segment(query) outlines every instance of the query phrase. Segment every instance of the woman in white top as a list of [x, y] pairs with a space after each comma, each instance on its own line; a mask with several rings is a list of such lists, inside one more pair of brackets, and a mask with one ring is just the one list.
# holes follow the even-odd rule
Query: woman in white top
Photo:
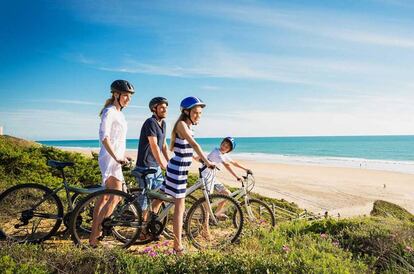
[[[127, 80], [116, 80], [111, 85], [111, 90], [112, 96], [106, 102], [100, 113], [101, 121], [99, 131], [99, 137], [102, 144], [98, 159], [102, 177], [102, 185], [110, 189], [122, 190], [124, 179], [121, 166], [130, 160], [125, 157], [127, 124], [123, 113], [120, 111], [128, 105], [135, 88]], [[100, 231], [100, 225], [103, 219], [110, 215], [118, 202], [112, 197], [108, 196], [101, 199], [97, 202], [94, 209], [92, 226], [89, 241], [91, 246], [96, 247]]]

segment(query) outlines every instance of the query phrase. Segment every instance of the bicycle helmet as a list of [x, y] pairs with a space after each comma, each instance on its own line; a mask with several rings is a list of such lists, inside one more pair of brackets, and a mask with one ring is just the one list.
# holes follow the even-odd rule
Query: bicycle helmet
[[154, 112], [153, 111], [153, 109], [156, 108], [157, 105], [164, 103], [168, 106], [168, 100], [166, 98], [162, 97], [156, 97], [152, 99], [151, 100], [149, 103], [149, 107], [150, 111]]
[[196, 106], [201, 106], [203, 109], [206, 105], [200, 98], [191, 96], [183, 99], [180, 104], [180, 109], [181, 111], [190, 109]]
[[123, 80], [116, 80], [112, 82], [111, 87], [111, 93], [117, 92], [124, 93], [129, 93], [133, 94], [135, 93], [133, 85], [128, 82], [129, 81]]
[[222, 140], [222, 144], [224, 141], [228, 141], [231, 145], [231, 150], [229, 152], [235, 149], [236, 147], [236, 143], [234, 138], [232, 137], [226, 137]]

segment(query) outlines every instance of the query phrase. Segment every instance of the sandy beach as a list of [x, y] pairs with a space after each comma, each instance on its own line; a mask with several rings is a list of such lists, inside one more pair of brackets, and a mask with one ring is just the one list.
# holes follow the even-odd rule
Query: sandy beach
[[[361, 168], [329, 167], [312, 165], [286, 164], [240, 160], [239, 162], [252, 169], [256, 179], [256, 186], [254, 192], [270, 197], [286, 200], [298, 204], [299, 206], [315, 213], [323, 213], [327, 210], [330, 215], [335, 216], [339, 213], [342, 217], [362, 215], [368, 215], [372, 208], [373, 202], [379, 199], [388, 201], [399, 205], [414, 213], [414, 175], [396, 172], [372, 170]], [[239, 184], [227, 171], [223, 170], [218, 173], [218, 178], [224, 183], [231, 186], [238, 186]], [[64, 148], [67, 150], [79, 152], [90, 156], [92, 149], [80, 149]], [[128, 156], [136, 160], [136, 151], [128, 150]], [[192, 167], [192, 172], [197, 172], [198, 164], [194, 163]], [[98, 152], [98, 148], [92, 151]]]

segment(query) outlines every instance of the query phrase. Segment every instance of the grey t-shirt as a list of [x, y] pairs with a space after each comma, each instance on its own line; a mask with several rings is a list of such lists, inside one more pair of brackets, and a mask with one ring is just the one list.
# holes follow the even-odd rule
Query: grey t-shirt
[[161, 152], [166, 136], [166, 124], [164, 120], [161, 122], [161, 126], [157, 121], [155, 115], [147, 119], [142, 126], [139, 140], [138, 149], [138, 154], [136, 164], [137, 167], [157, 167], [159, 166], [156, 160], [151, 151], [150, 145], [148, 139], [149, 136], [157, 137], [157, 143]]

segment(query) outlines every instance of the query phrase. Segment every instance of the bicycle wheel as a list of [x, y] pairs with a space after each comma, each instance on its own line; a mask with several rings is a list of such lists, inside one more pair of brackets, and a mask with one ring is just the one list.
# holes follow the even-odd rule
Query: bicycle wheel
[[[166, 238], [170, 239], [174, 239], [173, 228], [173, 219], [174, 211], [172, 206], [166, 218], [166, 225], [164, 229], [163, 234]], [[183, 219], [185, 220], [189, 210], [197, 200], [198, 199], [191, 195], [187, 195], [189, 196], [186, 196], [185, 205], [185, 210]], [[185, 229], [183, 229], [182, 237], [183, 236], [185, 235]]]
[[31, 183], [14, 186], [8, 189], [0, 195], [0, 234], [1, 238], [21, 243], [25, 242], [34, 243], [39, 243], [48, 239], [56, 233], [62, 223], [63, 215], [63, 206], [61, 201], [56, 194], [53, 193], [52, 190], [42, 185]]
[[[100, 228], [101, 235], [99, 238], [101, 245], [108, 248], [112, 248], [116, 247], [127, 248], [138, 238], [142, 225], [142, 217], [141, 210], [138, 204], [134, 201], [133, 196], [121, 191], [108, 189], [96, 192], [89, 195], [78, 204], [72, 213], [69, 227], [74, 243], [79, 246], [89, 246], [89, 241], [93, 218], [93, 212], [96, 206], [100, 206], [101, 210], [108, 210], [101, 223]], [[122, 236], [123, 242], [118, 238]]]
[[[221, 194], [211, 194], [209, 198], [211, 208], [211, 212], [210, 212], [205, 198], [203, 197], [196, 201], [194, 205], [190, 209], [184, 224], [188, 240], [197, 248], [202, 249], [210, 248], [220, 249], [237, 240], [241, 233], [243, 226], [244, 219], [242, 210], [240, 205], [234, 198]], [[215, 217], [214, 219], [211, 213], [216, 213], [216, 209], [220, 207], [221, 218]]]
[[[73, 207], [77, 207], [75, 206], [84, 198], [89, 194], [76, 193], [75, 192], [71, 198]], [[67, 212], [67, 213], [64, 217], [64, 224], [68, 229], [70, 221], [72, 212]], [[94, 189], [94, 188], [98, 190], [99, 189], [103, 186], [100, 185], [91, 185], [84, 187], [87, 189]], [[93, 213], [93, 208], [92, 211]], [[85, 229], [87, 229], [86, 227]]]
[[253, 198], [249, 198], [247, 205], [244, 200], [241, 204], [243, 210], [245, 219], [247, 220], [246, 225], [251, 227], [255, 229], [260, 227], [271, 230], [276, 224], [275, 217], [270, 207], [264, 202], [260, 200]]

